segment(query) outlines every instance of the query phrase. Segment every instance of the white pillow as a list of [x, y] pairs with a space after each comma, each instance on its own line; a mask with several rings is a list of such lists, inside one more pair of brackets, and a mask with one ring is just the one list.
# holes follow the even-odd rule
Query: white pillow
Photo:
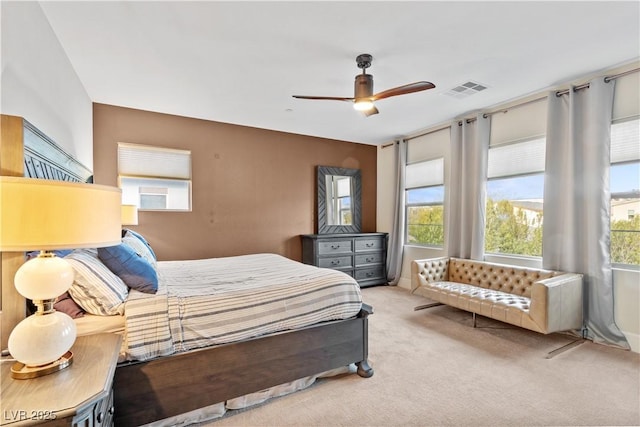
[[97, 315], [122, 315], [124, 311], [124, 303], [128, 294], [128, 286], [106, 266], [99, 260], [96, 249], [78, 249], [64, 257], [71, 265], [76, 273], [73, 285], [69, 288], [69, 294], [86, 312]]

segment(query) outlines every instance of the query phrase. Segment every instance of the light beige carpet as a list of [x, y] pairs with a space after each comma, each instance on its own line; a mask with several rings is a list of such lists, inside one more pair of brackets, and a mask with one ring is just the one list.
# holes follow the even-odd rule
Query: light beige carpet
[[322, 380], [309, 388], [224, 417], [210, 423], [209, 427], [238, 426], [517, 426], [640, 425], [640, 354], [592, 343], [588, 341], [551, 359], [546, 358], [548, 352], [572, 341], [573, 337], [557, 334], [547, 336], [514, 327], [478, 316], [478, 328], [472, 328], [472, 314], [445, 306], [414, 312], [413, 307], [429, 301], [396, 287], [363, 288], [364, 301], [374, 306], [375, 313], [369, 318], [369, 360], [375, 372], [373, 377], [365, 379], [354, 374]]

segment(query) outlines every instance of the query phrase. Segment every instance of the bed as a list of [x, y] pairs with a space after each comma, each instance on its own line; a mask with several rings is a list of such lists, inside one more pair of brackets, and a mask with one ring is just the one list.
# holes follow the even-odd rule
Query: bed
[[[359, 287], [353, 278], [335, 270], [323, 269], [293, 261], [276, 254], [253, 254], [236, 257], [183, 261], [157, 261], [149, 246], [150, 254], [144, 253], [157, 274], [157, 288], [154, 292], [127, 287], [125, 296], [120, 287], [121, 305], [116, 301], [103, 312], [96, 312], [85, 304], [80, 304], [91, 313], [77, 320], [80, 334], [107, 331], [125, 334], [122, 356], [114, 377], [115, 425], [124, 426], [185, 424], [221, 415], [218, 406], [230, 402], [229, 407], [242, 407], [245, 402], [259, 401], [261, 397], [281, 394], [307, 385], [319, 375], [348, 372], [350, 367], [363, 377], [370, 377], [374, 373], [368, 362], [368, 316], [374, 311], [362, 301]], [[66, 255], [76, 270], [76, 281], [69, 292], [74, 302], [83, 302], [82, 278], [87, 263], [104, 261], [96, 249]], [[56, 159], [40, 156], [45, 168], [59, 169]], [[4, 297], [7, 285], [3, 279], [3, 321], [8, 307]], [[26, 161], [29, 155], [23, 144], [17, 144]], [[139, 235], [135, 244], [148, 243]], [[7, 273], [3, 259], [3, 277]]]

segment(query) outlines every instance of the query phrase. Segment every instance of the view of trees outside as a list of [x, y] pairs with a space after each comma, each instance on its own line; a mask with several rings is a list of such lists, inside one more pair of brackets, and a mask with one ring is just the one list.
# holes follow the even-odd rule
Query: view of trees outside
[[626, 162], [628, 163], [615, 164], [611, 166], [610, 175], [611, 197], [611, 237], [610, 250], [612, 263], [640, 265], [640, 162]]
[[407, 243], [420, 244], [434, 246], [444, 246], [444, 210], [442, 205], [437, 206], [415, 206], [407, 208]]
[[[544, 172], [488, 179], [487, 188], [485, 237], [485, 253], [506, 254], [542, 257]], [[612, 162], [609, 179], [611, 198], [611, 222], [610, 245], [611, 262], [615, 264], [640, 265], [640, 163], [637, 156], [640, 137], [640, 119], [612, 124]], [[406, 189], [407, 243], [439, 247], [444, 246], [444, 185]]]
[[485, 235], [485, 252], [489, 253], [512, 254], [542, 257], [542, 226], [543, 212], [535, 209], [535, 205], [542, 207], [542, 202], [529, 202], [530, 206], [517, 201], [501, 200], [495, 200], [488, 198], [486, 202]]
[[407, 206], [406, 211], [407, 243], [442, 247], [444, 244], [444, 185], [442, 185], [410, 189], [405, 192]]
[[[542, 198], [510, 199], [503, 196], [511, 194], [509, 190], [515, 186], [528, 188], [529, 195], [540, 195], [542, 191], [543, 175], [489, 181], [486, 206], [485, 252], [492, 253], [542, 257], [543, 205]], [[622, 193], [623, 199], [612, 199], [611, 244], [611, 263], [640, 265], [640, 191]], [[442, 204], [435, 204], [433, 198], [427, 203], [426, 188], [418, 198], [417, 190], [412, 190], [414, 203], [421, 198], [425, 205], [407, 205], [407, 243], [440, 247], [444, 246], [444, 208]], [[630, 173], [640, 170], [640, 165], [636, 164], [635, 168], [627, 168]], [[619, 215], [614, 207], [621, 207]]]
[[631, 264], [640, 265], [640, 214], [636, 214], [632, 219], [624, 220], [618, 220], [612, 221], [611, 228], [611, 242], [610, 247], [612, 263]]

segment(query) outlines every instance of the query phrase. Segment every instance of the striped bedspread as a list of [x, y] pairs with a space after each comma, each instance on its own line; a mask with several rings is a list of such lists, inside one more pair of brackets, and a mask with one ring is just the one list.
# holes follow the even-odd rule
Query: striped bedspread
[[143, 360], [202, 347], [238, 341], [257, 336], [307, 326], [323, 321], [351, 318], [359, 312], [362, 302], [359, 286], [355, 280], [344, 273], [303, 264], [275, 254], [256, 254], [232, 257], [183, 261], [158, 261], [159, 290], [155, 296], [131, 290], [125, 308], [129, 360]]

